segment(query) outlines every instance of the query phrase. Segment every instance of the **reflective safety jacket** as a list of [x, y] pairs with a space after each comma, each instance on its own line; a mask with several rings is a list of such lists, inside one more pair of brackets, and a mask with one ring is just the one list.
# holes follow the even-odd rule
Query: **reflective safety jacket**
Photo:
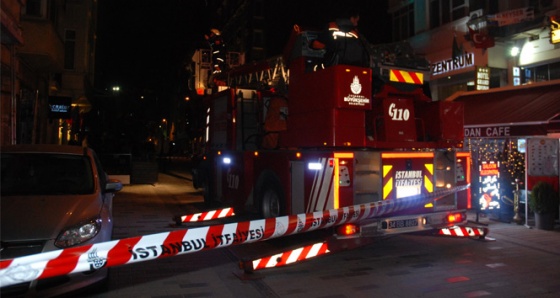
[[319, 35], [318, 39], [312, 42], [312, 47], [315, 49], [325, 49], [326, 51], [323, 61], [323, 65], [326, 67], [334, 65], [341, 64], [360, 66], [366, 66], [368, 61], [367, 51], [359, 36], [358, 32], [349, 20], [344, 19], [340, 19], [327, 25], [329, 29]]
[[[337, 22], [330, 22], [329, 25], [328, 30], [332, 35], [333, 40], [335, 40], [339, 38], [353, 38], [357, 39], [358, 37], [358, 33], [356, 29], [354, 28], [349, 28], [345, 30], [344, 29], [345, 26], [339, 26]], [[342, 29], [339, 27], [343, 27]]]

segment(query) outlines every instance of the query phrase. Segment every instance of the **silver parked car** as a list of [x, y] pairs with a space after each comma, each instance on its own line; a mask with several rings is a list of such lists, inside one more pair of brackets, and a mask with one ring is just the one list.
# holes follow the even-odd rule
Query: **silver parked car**
[[[99, 160], [93, 150], [76, 146], [46, 145], [13, 145], [0, 148], [1, 157], [0, 236], [0, 259], [8, 259], [81, 245], [110, 241], [113, 229], [112, 204], [114, 193], [122, 189], [122, 183], [117, 180], [110, 180], [102, 168]], [[99, 285], [107, 280], [107, 268], [87, 272], [49, 278], [1, 288], [1, 297], [16, 296], [38, 296], [45, 297], [63, 294], [92, 285]]]

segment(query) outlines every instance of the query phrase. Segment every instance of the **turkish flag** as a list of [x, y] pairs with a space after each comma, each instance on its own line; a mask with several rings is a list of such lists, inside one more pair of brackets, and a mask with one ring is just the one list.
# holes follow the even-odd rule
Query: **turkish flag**
[[475, 49], [476, 48], [485, 48], [483, 49], [489, 48], [494, 46], [495, 42], [494, 43], [494, 38], [486, 32], [484, 33], [477, 31], [474, 30], [469, 27], [468, 27], [470, 35], [471, 40], [473, 41]]

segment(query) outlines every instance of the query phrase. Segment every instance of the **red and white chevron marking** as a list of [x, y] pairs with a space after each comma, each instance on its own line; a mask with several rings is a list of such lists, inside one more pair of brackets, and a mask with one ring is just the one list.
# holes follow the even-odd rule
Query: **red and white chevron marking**
[[221, 218], [228, 217], [235, 215], [233, 209], [228, 207], [223, 209], [215, 210], [199, 213], [188, 215], [181, 216], [181, 222], [197, 222], [217, 219]]
[[470, 187], [467, 185], [458, 187], [436, 191], [427, 195], [420, 195], [403, 198], [396, 200], [388, 200], [322, 211], [272, 218], [187, 229], [122, 239], [101, 243], [91, 244], [0, 261], [0, 287], [56, 276], [88, 271], [94, 269], [123, 265], [229, 246], [256, 242], [335, 226], [347, 223], [353, 223], [418, 206], [422, 206], [431, 201]]
[[473, 227], [459, 226], [455, 226], [453, 227], [440, 229], [438, 233], [440, 235], [452, 236], [457, 237], [483, 237], [487, 235], [488, 233], [488, 229], [486, 228]]
[[327, 243], [321, 242], [284, 252], [252, 261], [252, 268], [244, 268], [247, 269], [258, 270], [268, 268], [279, 267], [291, 264], [300, 261], [323, 255], [330, 252], [327, 247]]

